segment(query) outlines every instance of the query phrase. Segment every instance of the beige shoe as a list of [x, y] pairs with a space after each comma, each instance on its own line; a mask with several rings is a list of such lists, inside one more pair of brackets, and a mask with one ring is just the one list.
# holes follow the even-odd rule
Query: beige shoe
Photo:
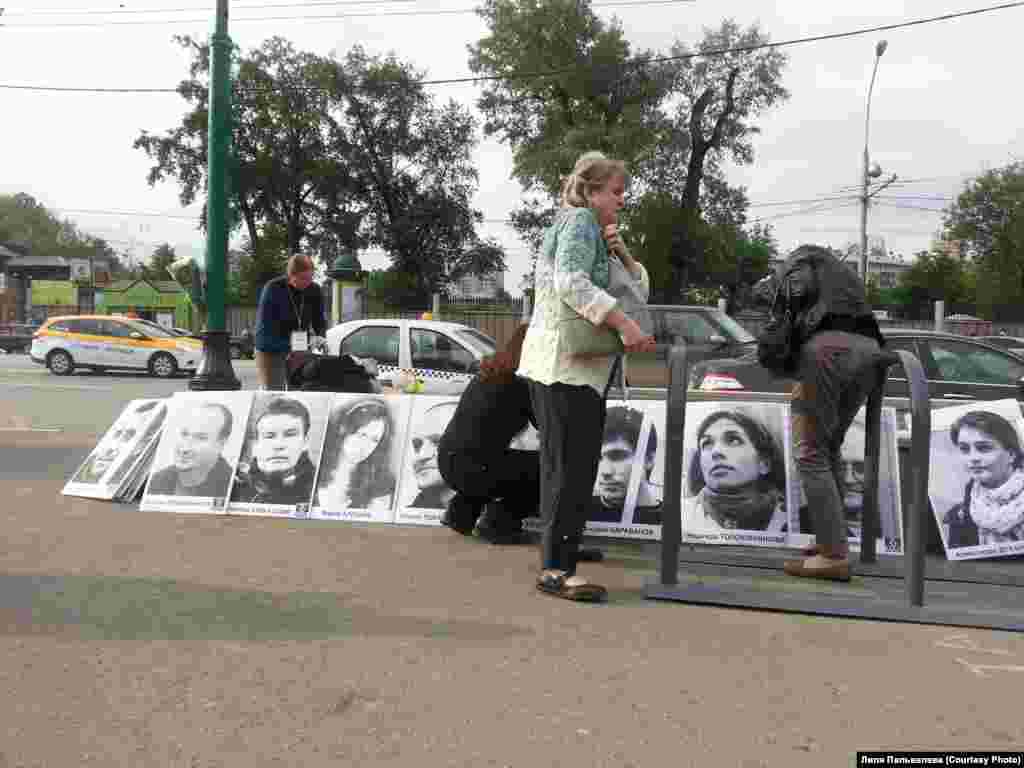
[[815, 555], [805, 559], [788, 561], [784, 562], [784, 571], [788, 574], [794, 576], [846, 582], [851, 581], [851, 574], [850, 563], [848, 559], [837, 559], [827, 558], [819, 555]]

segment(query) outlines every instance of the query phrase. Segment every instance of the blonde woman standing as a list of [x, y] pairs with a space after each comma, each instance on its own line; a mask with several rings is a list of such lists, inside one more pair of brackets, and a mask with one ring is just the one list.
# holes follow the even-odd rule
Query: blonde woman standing
[[603, 326], [619, 334], [627, 353], [654, 350], [654, 340], [620, 309], [615, 298], [608, 293], [611, 259], [618, 258], [645, 295], [650, 291], [647, 271], [632, 257], [617, 230], [618, 211], [623, 207], [627, 176], [624, 164], [592, 151], [581, 156], [562, 188], [562, 207], [545, 235], [535, 271], [535, 308], [523, 346], [518, 374], [528, 380], [532, 404], [539, 428], [541, 461], [540, 510], [544, 522], [541, 571], [536, 584], [540, 591], [567, 599], [592, 602], [605, 600], [607, 590], [576, 575], [576, 563], [597, 472], [605, 419], [605, 398], [615, 356], [585, 357], [571, 355], [562, 318], [564, 304], [595, 327]]

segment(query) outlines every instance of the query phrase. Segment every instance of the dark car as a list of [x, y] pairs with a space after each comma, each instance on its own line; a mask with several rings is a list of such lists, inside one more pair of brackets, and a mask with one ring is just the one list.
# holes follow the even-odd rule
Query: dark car
[[32, 343], [33, 334], [39, 329], [38, 325], [11, 323], [7, 324], [0, 324], [0, 350], [8, 353], [23, 352], [27, 353]]
[[982, 336], [977, 339], [986, 342], [1007, 350], [1018, 355], [1024, 356], [1024, 338], [1009, 336]]
[[[991, 400], [1010, 398], [1024, 401], [1024, 358], [976, 338], [916, 329], [882, 329], [889, 350], [908, 350], [920, 359], [928, 380], [930, 397], [934, 400], [956, 401]], [[690, 387], [706, 391], [723, 391], [787, 392], [792, 386], [794, 381], [774, 375], [757, 363], [756, 352], [739, 359], [709, 360], [691, 368]], [[887, 397], [909, 398], [908, 381], [901, 365], [890, 368], [885, 391]]]
[[685, 341], [690, 364], [711, 359], [736, 358], [753, 353], [756, 346], [756, 338], [734, 319], [715, 307], [692, 305], [650, 305], [657, 348], [655, 353], [628, 355], [625, 364], [626, 380], [629, 386], [666, 388], [668, 384], [667, 353], [670, 347], [681, 339]]

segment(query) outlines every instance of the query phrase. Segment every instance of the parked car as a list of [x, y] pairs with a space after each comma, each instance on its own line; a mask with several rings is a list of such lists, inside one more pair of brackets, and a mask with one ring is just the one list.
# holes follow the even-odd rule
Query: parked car
[[1024, 356], [1024, 338], [1009, 336], [1000, 336], [988, 336], [976, 337], [980, 340], [1008, 350], [1015, 354]]
[[730, 316], [714, 307], [690, 305], [650, 305], [657, 348], [655, 353], [627, 355], [625, 363], [626, 382], [629, 386], [666, 388], [668, 384], [667, 356], [669, 348], [680, 339], [686, 341], [689, 365], [709, 359], [738, 358], [752, 353], [757, 345], [755, 337]]
[[0, 325], [0, 350], [6, 353], [27, 352], [31, 346], [33, 333], [40, 327], [36, 325], [11, 323]]
[[34, 334], [30, 353], [32, 361], [45, 365], [54, 375], [70, 375], [77, 367], [102, 371], [108, 369], [125, 369], [148, 370], [152, 375], [163, 378], [174, 377], [179, 371], [195, 369], [202, 355], [202, 343], [196, 340], [181, 337], [154, 323], [118, 316], [83, 315], [68, 317], [51, 317]]
[[[882, 329], [889, 350], [909, 350], [921, 361], [929, 386], [931, 400], [962, 401], [1014, 398], [1024, 401], [1024, 357], [975, 338], [915, 329]], [[758, 364], [755, 352], [740, 359], [711, 360], [700, 363], [691, 369], [690, 386], [705, 391], [729, 391], [784, 392], [792, 388], [793, 380], [776, 376]], [[909, 398], [909, 386], [902, 366], [892, 366], [889, 371], [885, 389], [885, 396]]]
[[380, 381], [388, 384], [400, 369], [413, 369], [424, 379], [424, 392], [451, 392], [466, 384], [479, 369], [479, 361], [484, 357], [495, 353], [497, 346], [495, 340], [472, 327], [460, 324], [439, 321], [374, 319], [349, 321], [330, 328], [326, 334], [328, 353], [332, 355], [347, 354], [361, 358], [370, 358], [377, 362]]

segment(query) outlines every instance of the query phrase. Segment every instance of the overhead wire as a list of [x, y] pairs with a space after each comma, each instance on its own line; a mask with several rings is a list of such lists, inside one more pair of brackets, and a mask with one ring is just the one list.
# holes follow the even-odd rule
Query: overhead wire
[[909, 204], [904, 204], [892, 202], [883, 202], [877, 204], [887, 208], [893, 208], [907, 210], [925, 211], [938, 214], [945, 214], [945, 209], [921, 206]]
[[[36, 9], [24, 11], [7, 9], [1, 14], [3, 18], [33, 16], [89, 16], [93, 15], [174, 13], [207, 11], [215, 13], [215, 8], [208, 6], [187, 6], [176, 8], [121, 8], [105, 10], [93, 9], [82, 10], [72, 9]], [[304, 2], [261, 4], [237, 2], [231, 4], [232, 9], [241, 7], [245, 10], [268, 8], [285, 8], [300, 9], [312, 7], [337, 6], [394, 5], [412, 3], [418, 0], [308, 0]]]
[[[65, 207], [53, 207], [58, 211], [83, 215], [120, 216], [128, 216], [164, 218], [194, 221], [201, 215], [201, 211], [197, 211], [193, 216], [181, 213], [167, 213], [152, 211], [101, 209]], [[777, 201], [761, 203], [749, 203], [747, 208], [815, 204], [834, 201], [848, 201], [856, 202], [856, 198], [846, 195], [833, 197], [823, 197], [785, 201]], [[482, 223], [511, 225], [513, 220], [509, 218], [484, 218]]]
[[[766, 49], [783, 48], [807, 43], [848, 38], [944, 21], [1003, 10], [1024, 7], [1024, 0], [1016, 0], [1009, 3], [978, 9], [842, 32], [720, 49], [703, 50], [670, 56], [652, 57], [628, 63], [624, 67], [642, 67], [654, 64], [702, 58], [709, 58]], [[580, 71], [585, 67], [576, 66], [542, 71], [494, 75], [486, 75], [416, 81], [419, 86], [448, 85], [547, 77]], [[82, 88], [0, 84], [0, 89], [8, 89], [38, 91], [116, 93], [178, 93], [178, 88]], [[620, 5], [671, 4], [693, 0], [622, 0], [622, 2], [595, 3], [593, 7]], [[14, 29], [27, 26], [23, 24], [13, 25], [0, 25], [1, 29]], [[324, 88], [310, 87], [301, 90], [318, 91]], [[274, 89], [239, 89], [261, 91]], [[340, 15], [326, 18], [342, 18]]]
[[[460, 9], [434, 9], [391, 11], [364, 13], [310, 14], [279, 16], [231, 16], [230, 23], [248, 22], [285, 21], [319, 21], [342, 20], [356, 18], [380, 18], [410, 16], [439, 16], [477, 14], [477, 8], [464, 8]], [[112, 20], [100, 21], [58, 22], [21, 22], [14, 24], [0, 24], [0, 28], [16, 29], [21, 28], [80, 28], [122, 26], [146, 26], [166, 24], [210, 24], [210, 18], [172, 19], [171, 18], [119, 21]], [[593, 3], [591, 7], [626, 7], [693, 3], [697, 0], [609, 0], [605, 2]]]

